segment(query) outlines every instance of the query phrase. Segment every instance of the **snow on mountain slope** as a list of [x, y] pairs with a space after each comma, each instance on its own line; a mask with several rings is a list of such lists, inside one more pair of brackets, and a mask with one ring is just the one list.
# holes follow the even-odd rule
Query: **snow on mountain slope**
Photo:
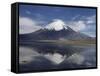
[[68, 28], [64, 26], [67, 24], [63, 23], [65, 22], [59, 19], [54, 19], [53, 22], [52, 22], [45, 27], [45, 28], [50, 30], [53, 29], [57, 31], [59, 31], [65, 28], [66, 29]]

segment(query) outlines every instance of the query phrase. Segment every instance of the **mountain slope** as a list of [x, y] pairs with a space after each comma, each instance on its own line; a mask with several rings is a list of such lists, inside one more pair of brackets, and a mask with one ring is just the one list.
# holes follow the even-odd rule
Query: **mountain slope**
[[67, 29], [63, 28], [63, 29], [59, 31], [55, 31], [54, 29], [50, 30], [46, 29], [41, 29], [35, 32], [27, 34], [23, 34], [19, 35], [21, 41], [27, 41], [25, 40], [29, 41], [33, 40], [31, 41], [36, 40], [53, 40], [66, 39], [73, 39], [71, 40], [80, 39], [90, 39], [92, 38], [84, 34], [77, 32], [73, 31], [70, 27], [67, 26]]
[[46, 24], [46, 28], [45, 26], [44, 28], [28, 34], [21, 34], [19, 35], [20, 39], [20, 41], [27, 41], [42, 40], [53, 40], [68, 39], [75, 40], [75, 39], [79, 40], [77, 39], [90, 39], [92, 38], [88, 36], [79, 32], [77, 32], [72, 29], [68, 26], [66, 26], [64, 22], [61, 20], [57, 19], [55, 20], [47, 25]]

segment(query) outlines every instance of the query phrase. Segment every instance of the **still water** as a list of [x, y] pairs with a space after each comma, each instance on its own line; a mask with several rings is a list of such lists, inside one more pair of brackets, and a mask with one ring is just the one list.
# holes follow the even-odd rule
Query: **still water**
[[66, 45], [50, 44], [46, 43], [48, 44], [38, 43], [40, 44], [31, 45], [27, 44], [29, 45], [20, 45], [19, 50], [19, 57], [20, 71], [27, 71], [36, 70], [34, 71], [39, 70], [45, 70], [60, 69], [72, 69], [93, 67], [96, 67], [96, 47], [93, 45], [88, 46], [84, 46]]

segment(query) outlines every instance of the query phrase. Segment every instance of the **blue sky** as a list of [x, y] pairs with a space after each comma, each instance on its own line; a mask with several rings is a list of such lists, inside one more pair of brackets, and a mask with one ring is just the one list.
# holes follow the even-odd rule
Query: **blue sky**
[[[34, 27], [32, 26], [36, 26], [35, 29], [46, 26], [48, 24], [54, 20], [54, 19], [58, 19], [64, 21], [64, 23], [68, 26], [69, 26], [75, 30], [76, 31], [78, 31], [86, 34], [90, 36], [95, 37], [96, 23], [95, 19], [96, 15], [96, 9], [90, 8], [83, 8], [67, 7], [58, 7], [44, 6], [28, 5], [20, 5], [19, 12], [20, 20], [19, 18], [20, 22], [19, 20], [20, 24], [20, 27], [21, 33], [27, 33], [27, 29], [28, 30], [32, 30]], [[32, 32], [33, 31], [28, 31], [28, 32]], [[24, 25], [26, 26], [23, 26]]]

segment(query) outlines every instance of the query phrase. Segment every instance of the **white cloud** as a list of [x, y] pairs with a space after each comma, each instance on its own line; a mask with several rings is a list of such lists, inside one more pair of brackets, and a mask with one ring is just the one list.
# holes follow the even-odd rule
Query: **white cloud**
[[73, 17], [72, 20], [78, 19], [77, 18], [81, 15], [77, 15]]
[[81, 32], [84, 33], [89, 36], [91, 37], [95, 37], [96, 36], [95, 31], [92, 32], [90, 31], [86, 32]]
[[77, 19], [76, 21], [74, 20], [80, 16], [78, 15], [74, 17], [73, 16], [72, 21], [66, 22], [66, 25], [70, 26], [73, 30], [78, 32], [78, 31], [88, 35], [92, 37], [96, 36], [95, 35], [95, 31], [96, 27], [95, 28], [96, 24], [95, 25], [96, 21], [96, 16], [94, 15], [86, 17], [84, 16], [80, 17], [78, 21]]
[[84, 56], [78, 54], [74, 54], [67, 59], [69, 61], [67, 62], [74, 63], [80, 65], [84, 62], [85, 59]]
[[87, 22], [86, 20], [87, 24], [90, 24], [95, 23], [96, 19], [96, 16], [94, 15], [86, 18]]
[[84, 30], [86, 27], [86, 25], [84, 21], [71, 21], [70, 23], [69, 21], [67, 25], [71, 27], [73, 30], [78, 31]]
[[30, 11], [26, 11], [26, 13], [30, 15], [32, 13]]
[[19, 17], [19, 24], [20, 30], [20, 34], [30, 33], [40, 29], [42, 27], [38, 26], [38, 22], [27, 17]]

